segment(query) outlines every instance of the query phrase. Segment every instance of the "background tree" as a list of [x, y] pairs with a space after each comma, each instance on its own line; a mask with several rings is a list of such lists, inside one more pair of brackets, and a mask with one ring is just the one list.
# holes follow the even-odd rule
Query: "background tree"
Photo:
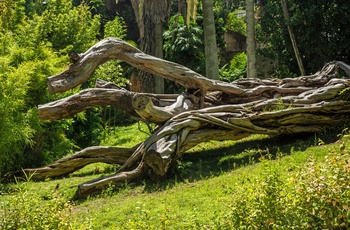
[[247, 37], [246, 41], [247, 45], [247, 51], [246, 49], [247, 57], [247, 77], [251, 77], [253, 78], [257, 77], [256, 62], [256, 50], [255, 29], [255, 15], [254, 4], [254, 0], [246, 0], [246, 13], [247, 31], [246, 35]]
[[280, 1], [275, 0], [266, 1], [261, 12], [259, 22], [260, 26], [258, 34], [259, 43], [263, 45], [259, 51], [263, 55], [279, 61], [279, 67], [280, 75], [289, 76], [296, 76], [299, 71], [298, 65], [295, 59], [292, 46], [286, 25], [292, 26], [294, 30], [295, 36], [298, 40], [298, 45], [303, 61], [306, 74], [317, 71], [327, 62], [331, 60], [340, 60], [349, 63], [350, 59], [350, 50], [347, 44], [350, 37], [350, 30], [347, 24], [346, 20], [339, 20], [350, 17], [350, 5], [341, 0], [319, 1], [314, 0], [308, 1], [297, 0], [297, 1], [286, 0], [291, 18], [286, 21], [283, 16], [283, 12]]
[[[203, 7], [194, 7], [197, 3], [197, 1], [187, 1], [192, 5], [185, 15], [179, 15], [177, 6], [171, 13], [176, 15], [171, 17], [168, 24], [168, 28], [163, 35], [164, 37], [164, 43], [165, 59], [168, 60], [174, 61], [192, 69], [199, 73], [206, 75], [205, 70], [204, 30], [204, 23], [205, 17], [203, 17]], [[217, 55], [220, 50], [225, 50], [225, 43], [223, 37], [225, 30], [224, 26], [225, 22], [224, 20], [226, 7], [221, 4], [213, 6], [215, 34], [215, 41], [216, 45], [212, 47]], [[186, 24], [183, 20], [186, 19]], [[211, 58], [212, 54], [208, 56]]]
[[[291, 41], [295, 56], [295, 57], [297, 61], [300, 72], [301, 75], [305, 75], [305, 71], [303, 65], [303, 64], [299, 50], [296, 39], [294, 34], [293, 29], [290, 25], [287, 24], [287, 27]], [[285, 0], [281, 0], [282, 8], [284, 17], [286, 20], [287, 21], [290, 19], [289, 12], [287, 4]]]
[[204, 38], [205, 56], [206, 76], [209, 78], [218, 80], [219, 78], [219, 72], [218, 53], [218, 49], [216, 39], [216, 33], [214, 19], [213, 4], [212, 0], [202, 0], [203, 12], [203, 22]]
[[[169, 16], [169, 13], [171, 2], [170, 0], [145, 0], [141, 1], [133, 1], [132, 5], [134, 9], [135, 15], [137, 19], [138, 24], [140, 33], [140, 46], [143, 51], [148, 54], [153, 55], [160, 58], [163, 58], [163, 37], [162, 39], [163, 26], [166, 20]], [[135, 76], [135, 81], [140, 81], [141, 92], [151, 92], [164, 93], [164, 80], [157, 77], [144, 72], [140, 72], [140, 77]]]
[[[203, 29], [199, 25], [192, 22], [188, 25], [186, 23], [182, 15], [175, 15], [170, 18], [169, 23], [169, 27], [167, 31], [165, 31], [163, 35], [164, 39], [164, 50], [165, 56], [163, 57], [167, 60], [176, 62], [188, 67], [201, 74], [205, 75], [205, 64], [203, 36]], [[179, 90], [179, 86], [168, 81], [166, 81], [167, 85], [166, 92], [171, 93], [177, 92]]]

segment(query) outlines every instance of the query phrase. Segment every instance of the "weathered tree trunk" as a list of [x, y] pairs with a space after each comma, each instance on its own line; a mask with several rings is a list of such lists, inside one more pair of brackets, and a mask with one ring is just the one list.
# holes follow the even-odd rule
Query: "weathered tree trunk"
[[246, 0], [246, 18], [247, 26], [246, 30], [247, 36], [246, 40], [247, 46], [246, 50], [247, 58], [247, 77], [255, 78], [257, 77], [256, 60], [256, 49], [255, 28], [255, 17], [254, 4], [254, 0]]
[[[45, 120], [55, 120], [71, 117], [82, 110], [96, 106], [107, 105], [116, 106], [136, 119], [157, 123], [158, 127], [147, 140], [131, 149], [112, 147], [91, 147], [43, 167], [35, 169], [25, 169], [24, 172], [33, 173], [33, 179], [39, 180], [49, 177], [61, 177], [93, 162], [102, 162], [120, 165], [119, 171], [112, 175], [83, 183], [79, 185], [76, 193], [79, 198], [100, 192], [111, 184], [115, 185], [147, 177], [156, 177], [165, 175], [178, 159], [189, 149], [202, 142], [213, 140], [237, 140], [256, 133], [260, 134], [277, 135], [287, 133], [318, 132], [329, 126], [337, 125], [350, 121], [350, 99], [349, 91], [350, 79], [338, 78], [338, 66], [350, 76], [350, 67], [342, 62], [329, 63], [319, 72], [313, 75], [281, 79], [263, 79], [247, 78], [228, 83], [208, 79], [183, 66], [148, 55], [118, 39], [109, 38], [101, 41], [84, 53], [79, 55], [79, 59], [66, 70], [57, 75], [48, 78], [49, 91], [53, 93], [66, 91], [86, 81], [97, 66], [111, 59], [120, 59], [142, 70], [176, 82], [188, 89], [180, 95], [164, 95], [133, 93], [107, 82], [97, 81], [96, 88], [83, 90], [75, 95], [39, 106], [39, 116]], [[15, 172], [7, 176], [19, 175], [23, 172]]]
[[205, 63], [206, 73], [207, 77], [215, 80], [219, 80], [219, 72], [218, 51], [216, 37], [215, 23], [213, 2], [212, 0], [204, 0], [202, 1], [203, 11], [203, 24], [204, 36], [205, 58]]
[[[132, 1], [132, 5], [136, 16], [139, 27], [141, 44], [140, 46], [143, 52], [150, 54], [159, 58], [163, 58], [163, 41], [162, 36], [163, 24], [166, 20], [169, 15], [169, 11], [171, 3], [169, 0], [145, 0], [143, 1]], [[156, 93], [164, 93], [164, 79], [156, 77], [146, 72], [139, 72], [139, 76], [133, 76], [134, 80], [132, 81], [140, 81], [141, 83], [139, 88], [141, 92]]]

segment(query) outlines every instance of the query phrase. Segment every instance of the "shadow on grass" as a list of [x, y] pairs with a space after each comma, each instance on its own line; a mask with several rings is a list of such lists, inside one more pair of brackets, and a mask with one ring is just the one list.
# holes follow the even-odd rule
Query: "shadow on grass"
[[225, 172], [231, 171], [241, 167], [258, 163], [261, 157], [268, 157], [272, 159], [281, 156], [286, 156], [296, 151], [303, 151], [312, 146], [316, 146], [320, 144], [327, 144], [332, 143], [339, 139], [338, 135], [344, 127], [340, 128], [334, 128], [324, 133], [307, 133], [272, 136], [255, 136], [243, 139], [235, 142], [231, 141], [227, 146], [214, 149], [193, 151], [184, 155], [180, 160], [178, 164], [165, 180], [157, 183], [150, 181], [146, 181], [145, 192], [152, 192], [167, 189], [173, 186], [177, 183], [185, 181], [191, 182], [214, 176], [217, 176]]

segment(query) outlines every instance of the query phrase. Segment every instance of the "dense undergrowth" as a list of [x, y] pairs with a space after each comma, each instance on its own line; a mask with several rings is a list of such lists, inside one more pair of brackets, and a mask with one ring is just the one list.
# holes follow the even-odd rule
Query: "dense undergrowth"
[[[100, 195], [79, 201], [70, 200], [74, 192], [72, 185], [113, 172], [114, 168], [103, 164], [91, 165], [67, 178], [42, 182], [19, 182], [15, 184], [2, 184], [0, 191], [0, 229], [350, 229], [350, 160], [349, 135], [346, 129], [337, 137], [332, 132], [328, 134], [270, 137], [257, 135], [237, 142], [230, 141], [203, 143], [187, 154], [165, 181], [159, 182], [143, 181], [118, 187], [110, 187]], [[116, 130], [115, 139], [110, 138], [111, 142], [124, 146], [133, 146], [132, 138], [128, 142]], [[138, 131], [135, 125], [122, 130], [128, 130], [129, 135]]]

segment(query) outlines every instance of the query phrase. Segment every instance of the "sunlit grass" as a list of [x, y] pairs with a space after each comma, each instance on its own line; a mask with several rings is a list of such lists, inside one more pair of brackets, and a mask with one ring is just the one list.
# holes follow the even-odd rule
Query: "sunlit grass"
[[[232, 222], [231, 217], [238, 213], [233, 212], [238, 198], [244, 201], [255, 198], [246, 196], [255, 196], [254, 191], [258, 191], [270, 173], [278, 175], [276, 180], [268, 183], [278, 183], [280, 187], [293, 175], [308, 167], [310, 156], [318, 165], [325, 161], [325, 156], [332, 152], [344, 151], [344, 143], [346, 153], [350, 151], [348, 139], [338, 141], [339, 137], [334, 133], [316, 134], [290, 135], [271, 137], [263, 135], [254, 135], [239, 141], [229, 141], [202, 143], [191, 150], [180, 159], [177, 167], [169, 174], [167, 179], [157, 182], [146, 180], [130, 184], [126, 184], [117, 188], [111, 187], [107, 189], [100, 195], [92, 197], [82, 201], [75, 201], [72, 213], [79, 226], [89, 219], [93, 229], [219, 229], [223, 226], [231, 226]], [[44, 182], [27, 182], [28, 194], [33, 193], [37, 194], [45, 199], [51, 195], [59, 183], [59, 193], [68, 199], [72, 198], [77, 185], [86, 181], [115, 172], [115, 167], [99, 163], [90, 165], [74, 173], [68, 177], [58, 180], [48, 180]], [[111, 135], [104, 143], [107, 145], [114, 144], [116, 146], [131, 147], [145, 139], [147, 135], [140, 134], [136, 124], [130, 127], [120, 127], [116, 136]], [[7, 193], [12, 194], [16, 192], [16, 185], [8, 185]], [[124, 142], [125, 138], [134, 136], [136, 140], [131, 143]], [[0, 201], [6, 201], [6, 193], [4, 189]]]
[[104, 135], [103, 133], [103, 138], [101, 144], [102, 145], [108, 146], [127, 147], [132, 147], [139, 143], [143, 142], [150, 134], [148, 126], [144, 123], [140, 122], [134, 124], [130, 126], [125, 126], [115, 127], [108, 129]]

